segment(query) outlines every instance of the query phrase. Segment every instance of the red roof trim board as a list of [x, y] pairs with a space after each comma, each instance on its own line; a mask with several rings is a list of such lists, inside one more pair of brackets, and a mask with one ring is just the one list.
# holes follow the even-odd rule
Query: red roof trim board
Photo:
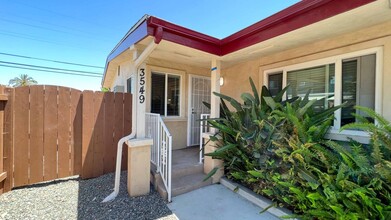
[[194, 31], [177, 25], [160, 19], [152, 16], [150, 16], [148, 20], [148, 26], [149, 28], [148, 33], [153, 36], [153, 31], [155, 28], [162, 27], [163, 29], [163, 39], [169, 41], [204, 51], [213, 54], [220, 54], [220, 40], [216, 38]]
[[162, 39], [206, 52], [214, 55], [223, 56], [233, 52], [264, 41], [289, 32], [315, 23], [375, 1], [377, 0], [303, 0], [271, 16], [256, 23], [221, 40], [189, 29], [163, 20], [152, 16], [144, 16], [126, 35], [108, 56], [106, 65], [117, 56], [123, 52], [133, 44], [138, 42], [148, 36], [154, 36], [156, 44], [162, 40]]
[[275, 37], [289, 32], [312, 24], [339, 14], [353, 9], [374, 1], [376, 0], [304, 0], [290, 7], [254, 24], [232, 35], [227, 37], [222, 40], [222, 51], [221, 55], [225, 55], [235, 51]]
[[152, 16], [148, 17], [148, 26], [151, 30], [147, 32], [153, 36], [152, 31], [154, 28], [163, 27], [163, 39], [169, 41], [210, 53], [215, 55], [222, 56], [255, 44], [292, 31], [309, 25], [353, 9], [375, 1], [376, 0], [304, 0], [283, 10], [244, 29], [221, 40], [174, 24]]

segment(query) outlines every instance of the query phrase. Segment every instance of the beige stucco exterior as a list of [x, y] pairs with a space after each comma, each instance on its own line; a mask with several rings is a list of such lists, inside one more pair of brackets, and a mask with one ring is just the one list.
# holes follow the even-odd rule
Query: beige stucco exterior
[[[220, 57], [186, 46], [163, 40], [152, 51], [143, 62], [146, 66], [146, 112], [150, 112], [150, 76], [152, 71], [171, 73], [181, 75], [181, 81], [180, 116], [174, 117], [162, 117], [173, 138], [173, 149], [180, 149], [187, 146], [188, 130], [189, 75], [212, 76], [211, 68], [215, 67], [217, 62], [221, 67], [218, 72], [224, 79], [224, 84], [220, 89], [221, 93], [239, 99], [242, 92], [251, 92], [249, 77], [253, 79], [259, 89], [266, 83], [264, 77], [266, 71], [311, 62], [316, 62], [322, 59], [331, 59], [335, 57], [370, 49], [380, 48], [381, 53], [378, 57], [382, 60], [378, 64], [377, 75], [381, 74], [381, 82], [376, 84], [376, 110], [391, 121], [391, 101], [387, 98], [391, 91], [391, 67], [391, 8], [388, 0], [379, 0], [369, 4], [283, 34]], [[112, 70], [105, 82], [112, 89], [117, 85], [123, 86], [126, 92], [126, 80], [133, 75], [132, 63], [153, 41], [153, 36], [148, 36], [117, 57], [112, 63], [112, 67], [119, 66], [119, 74], [113, 75]]]
[[[224, 175], [224, 165], [222, 160], [214, 159], [213, 158], [209, 156], [205, 156], [204, 159], [204, 172], [205, 174], [209, 174], [213, 169], [217, 168], [217, 169], [215, 173], [211, 178], [213, 183], [217, 183], [220, 182], [221, 177], [225, 176]], [[213, 134], [205, 133], [204, 135], [203, 133], [204, 142], [206, 143], [204, 147], [204, 153], [206, 154], [211, 153], [218, 149], [217, 143], [212, 141], [210, 141], [210, 136], [213, 136]]]
[[[376, 102], [380, 102], [382, 107], [380, 111], [387, 119], [391, 120], [391, 101], [388, 100], [387, 94], [391, 94], [391, 87], [387, 86], [391, 81], [391, 22], [387, 22], [353, 32], [299, 46], [288, 50], [280, 51], [276, 51], [232, 65], [222, 62], [221, 76], [224, 77], [224, 84], [221, 88], [221, 93], [228, 95], [236, 99], [240, 99], [240, 95], [244, 92], [252, 92], [249, 83], [249, 76], [253, 79], [259, 89], [264, 83], [264, 72], [268, 70], [317, 60], [377, 47], [381, 47], [383, 52], [382, 59], [382, 100], [376, 100]], [[188, 130], [188, 115], [189, 75], [207, 76], [211, 75], [210, 68], [202, 67], [198, 65], [190, 65], [188, 62], [182, 63], [179, 57], [176, 62], [164, 60], [164, 56], [160, 59], [150, 57], [144, 62], [146, 63], [147, 85], [146, 90], [147, 104], [146, 111], [150, 113], [150, 84], [149, 80], [152, 71], [171, 73], [181, 75], [181, 93], [180, 116], [170, 117], [164, 117], [163, 119], [173, 137], [173, 149], [180, 149], [187, 146]], [[119, 64], [121, 73], [114, 78], [111, 88], [119, 85], [124, 87], [126, 92], [126, 80], [133, 75], [131, 63], [130, 59]]]
[[[146, 60], [146, 74], [147, 84], [146, 90], [147, 104], [146, 111], [150, 113], [150, 79], [151, 73], [152, 71], [176, 74], [181, 76], [181, 95], [180, 112], [180, 116], [167, 117], [163, 117], [163, 119], [170, 132], [173, 137], [173, 149], [181, 149], [187, 147], [188, 113], [189, 77], [190, 75], [201, 76], [209, 76], [210, 74], [209, 69], [193, 66], [186, 64], [168, 62], [161, 59], [150, 58]], [[132, 76], [131, 61], [125, 61], [119, 65], [120, 67], [120, 74], [116, 76], [111, 87], [113, 89], [117, 86], [124, 86], [126, 93], [126, 87], [127, 79]]]
[[150, 193], [150, 183], [149, 185], [150, 177], [150, 163], [152, 139], [139, 139], [137, 140], [132, 140], [127, 142], [128, 148], [128, 161], [127, 159], [128, 164], [127, 168], [128, 172], [127, 179], [127, 189], [130, 196], [137, 196], [146, 195]]
[[239, 99], [241, 93], [250, 91], [248, 79], [251, 76], [255, 82], [258, 82], [258, 89], [264, 84], [264, 71], [277, 68], [321, 59], [372, 48], [379, 47], [383, 47], [383, 62], [382, 72], [383, 76], [382, 97], [382, 107], [381, 112], [387, 119], [391, 120], [391, 102], [386, 94], [391, 94], [391, 87], [387, 86], [391, 83], [391, 22], [387, 22], [382, 24], [374, 26], [351, 33], [305, 45], [285, 51], [278, 52], [249, 61], [241, 63], [229, 68], [222, 70], [222, 75], [225, 79], [226, 84], [221, 89], [222, 93]]

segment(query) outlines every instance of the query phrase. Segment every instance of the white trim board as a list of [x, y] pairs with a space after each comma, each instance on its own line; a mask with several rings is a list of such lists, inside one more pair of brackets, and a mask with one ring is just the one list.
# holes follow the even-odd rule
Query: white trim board
[[[335, 64], [335, 87], [334, 104], [338, 105], [342, 104], [342, 62], [347, 59], [357, 57], [373, 54], [376, 54], [375, 87], [375, 111], [380, 114], [382, 114], [383, 88], [383, 47], [376, 47], [329, 57], [295, 64], [267, 70], [263, 71], [263, 85], [268, 86], [268, 76], [274, 73], [283, 72], [283, 79], [282, 86], [284, 89], [287, 85], [287, 72], [297, 70], [330, 64]], [[367, 132], [359, 131], [339, 131], [340, 127], [341, 110], [337, 110], [335, 113], [335, 118], [334, 125], [329, 132], [328, 137], [337, 140], [347, 140], [347, 137], [351, 137], [362, 143], [369, 143], [369, 136]]]
[[[185, 115], [184, 116], [185, 108], [185, 91], [184, 87], [186, 72], [182, 70], [173, 69], [162, 67], [150, 65], [147, 65], [146, 71], [147, 73], [147, 89], [146, 93], [147, 101], [147, 112], [151, 112], [151, 80], [152, 72], [160, 73], [165, 75], [167, 79], [167, 75], [172, 75], [181, 77], [180, 78], [180, 84], [179, 88], [180, 92], [179, 109], [179, 115], [177, 116], [167, 116], [163, 115], [162, 117], [164, 120], [167, 119], [182, 119]], [[166, 96], [168, 94], [166, 93], [165, 93]], [[167, 91], [167, 87], [165, 90]], [[165, 112], [166, 114], [166, 110], [165, 108]]]

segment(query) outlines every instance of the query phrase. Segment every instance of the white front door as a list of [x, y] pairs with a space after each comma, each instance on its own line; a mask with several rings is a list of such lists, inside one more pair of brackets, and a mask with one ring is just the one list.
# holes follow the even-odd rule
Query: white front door
[[200, 145], [200, 114], [210, 114], [210, 109], [205, 106], [202, 102], [206, 102], [210, 104], [211, 90], [211, 82], [210, 77], [204, 77], [200, 76], [190, 75], [189, 82], [189, 97], [188, 120], [188, 146]]

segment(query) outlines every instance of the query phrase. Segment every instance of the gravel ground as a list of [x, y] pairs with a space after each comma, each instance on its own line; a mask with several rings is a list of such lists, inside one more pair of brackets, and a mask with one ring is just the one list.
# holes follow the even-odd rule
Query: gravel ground
[[0, 196], [0, 219], [93, 219], [155, 219], [174, 220], [176, 218], [168, 208], [165, 202], [152, 187], [149, 195], [132, 198], [128, 196], [126, 186], [126, 172], [121, 173], [120, 193], [114, 201], [105, 203], [100, 202], [113, 191], [114, 179], [113, 173], [102, 176], [98, 178], [87, 180], [80, 180], [76, 177], [63, 180], [59, 180], [16, 189]]

